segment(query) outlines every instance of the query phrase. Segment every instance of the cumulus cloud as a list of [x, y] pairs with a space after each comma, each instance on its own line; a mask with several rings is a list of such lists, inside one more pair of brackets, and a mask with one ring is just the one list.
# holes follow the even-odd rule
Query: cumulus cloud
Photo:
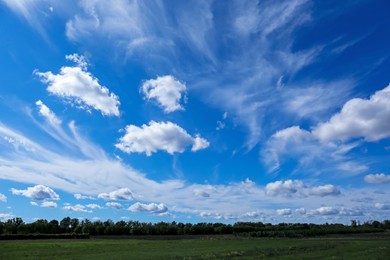
[[57, 203], [52, 201], [45, 201], [41, 203], [41, 207], [57, 208]]
[[74, 197], [79, 200], [84, 199], [96, 199], [93, 197], [84, 195], [77, 193], [73, 195], [75, 196]]
[[390, 208], [390, 204], [380, 203], [375, 203], [374, 207], [381, 210], [389, 210]]
[[109, 193], [100, 193], [97, 198], [101, 198], [105, 200], [131, 200], [135, 197], [134, 196], [131, 190], [127, 188], [123, 188], [116, 190]]
[[122, 208], [122, 204], [115, 202], [108, 202], [107, 201], [106, 206], [112, 208], [120, 209]]
[[303, 184], [302, 181], [294, 180], [288, 180], [284, 181], [277, 181], [272, 183], [268, 183], [265, 188], [265, 191], [267, 195], [275, 196], [278, 195], [289, 195], [297, 192], [299, 188], [303, 188]]
[[104, 207], [99, 206], [101, 205], [95, 204], [87, 204], [86, 206], [87, 208], [96, 209], [101, 209]]
[[86, 206], [79, 204], [75, 204], [77, 205], [67, 205], [63, 206], [62, 210], [63, 209], [64, 210], [78, 212], [92, 213], [92, 211], [87, 209], [86, 210]]
[[7, 198], [4, 194], [0, 193], [0, 201], [5, 202], [7, 201]]
[[40, 115], [41, 115], [47, 119], [52, 125], [59, 125], [61, 124], [61, 120], [57, 118], [57, 117], [54, 113], [54, 112], [49, 109], [41, 100], [38, 100], [35, 104], [38, 106]]
[[12, 188], [11, 190], [12, 194], [16, 195], [20, 195], [36, 200], [59, 200], [60, 198], [58, 194], [56, 193], [50, 188], [43, 185], [37, 185], [33, 187], [29, 187], [25, 190], [19, 190]]
[[369, 174], [364, 177], [365, 182], [370, 183], [377, 184], [390, 183], [390, 175], [382, 173], [380, 174]]
[[295, 195], [303, 197], [312, 196], [312, 195], [317, 196], [322, 196], [337, 195], [341, 194], [340, 190], [336, 187], [330, 184], [319, 186], [310, 186], [304, 185], [303, 181], [297, 180], [288, 180], [284, 181], [278, 181], [267, 184], [265, 188], [265, 193], [270, 196], [285, 196], [289, 197]]
[[354, 138], [363, 138], [367, 141], [375, 141], [390, 137], [390, 84], [387, 87], [374, 93], [369, 99], [354, 98], [345, 103], [340, 112], [332, 116], [328, 122], [320, 124], [313, 130], [313, 134], [321, 140], [327, 141], [338, 140], [345, 141]]
[[144, 82], [141, 87], [141, 91], [144, 95], [146, 100], [155, 99], [159, 106], [163, 108], [165, 113], [170, 113], [179, 110], [184, 110], [183, 106], [179, 103], [184, 99], [185, 102], [185, 95], [187, 90], [186, 85], [182, 83], [169, 74], [165, 76], [158, 77], [155, 79], [151, 79]]
[[132, 211], [133, 212], [141, 212], [160, 213], [164, 213], [168, 211], [168, 209], [166, 205], [162, 203], [158, 204], [155, 203], [145, 204], [138, 202], [129, 207], [128, 210]]
[[292, 214], [292, 210], [290, 209], [280, 209], [276, 210], [276, 213], [279, 215], [290, 215]]
[[311, 187], [308, 192], [309, 192], [310, 195], [324, 196], [331, 195], [337, 195], [341, 194], [340, 190], [336, 187], [330, 184], [325, 185], [316, 187]]
[[110, 93], [109, 89], [99, 83], [97, 78], [87, 71], [86, 62], [84, 57], [76, 54], [65, 56], [70, 60], [74, 61], [78, 64], [73, 67], [65, 66], [61, 68], [59, 74], [54, 74], [50, 71], [44, 72], [35, 71], [35, 74], [39, 76], [42, 82], [48, 85], [47, 90], [50, 93], [71, 102], [81, 108], [87, 109], [92, 108], [101, 112], [104, 115], [113, 116], [119, 116], [119, 99], [115, 94]]
[[318, 208], [313, 211], [311, 211], [312, 214], [317, 215], [335, 215], [339, 213], [339, 211], [335, 208], [327, 206], [322, 207]]
[[137, 152], [138, 153], [144, 153], [148, 156], [159, 150], [163, 150], [171, 154], [184, 152], [185, 148], [190, 145], [192, 145], [192, 151], [196, 151], [207, 148], [209, 146], [209, 142], [199, 136], [192, 137], [181, 127], [171, 122], [164, 122], [158, 123], [154, 121], [150, 121], [148, 125], [143, 124], [141, 128], [134, 125], [128, 125], [126, 128], [126, 134], [120, 138], [119, 142], [115, 146], [124, 152], [129, 153]]

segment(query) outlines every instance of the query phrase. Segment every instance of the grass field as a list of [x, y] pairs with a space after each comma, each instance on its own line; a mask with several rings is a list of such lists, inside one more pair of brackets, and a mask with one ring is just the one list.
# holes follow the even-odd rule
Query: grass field
[[232, 237], [201, 239], [157, 240], [117, 239], [66, 240], [32, 241], [0, 241], [0, 259], [390, 259], [390, 237], [361, 236], [357, 237], [338, 237], [303, 239], [233, 239]]

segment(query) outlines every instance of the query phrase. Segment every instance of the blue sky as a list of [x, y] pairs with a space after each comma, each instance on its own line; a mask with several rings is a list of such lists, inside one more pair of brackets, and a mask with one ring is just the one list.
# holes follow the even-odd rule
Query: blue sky
[[21, 217], [28, 222], [41, 218], [60, 219], [66, 216], [101, 220], [180, 221], [184, 222], [219, 221], [230, 223], [237, 221], [289, 222], [333, 222], [350, 223], [351, 218], [363, 221], [387, 219], [390, 211], [390, 91], [389, 70], [390, 22], [388, 1], [236, 1], [111, 1], [1, 0], [0, 8], [0, 218]]

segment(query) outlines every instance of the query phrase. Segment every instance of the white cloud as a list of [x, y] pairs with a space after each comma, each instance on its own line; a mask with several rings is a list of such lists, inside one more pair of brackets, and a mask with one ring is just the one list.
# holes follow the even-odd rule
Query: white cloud
[[313, 134], [321, 140], [326, 141], [338, 140], [345, 141], [354, 138], [363, 138], [367, 141], [375, 141], [390, 137], [390, 84], [385, 88], [378, 91], [368, 99], [354, 98], [345, 103], [340, 112], [332, 116], [332, 117], [328, 122], [320, 124], [315, 128], [313, 130]]
[[280, 195], [289, 195], [295, 193], [301, 188], [303, 188], [303, 184], [301, 181], [295, 180], [288, 180], [284, 181], [277, 181], [272, 183], [268, 183], [265, 188], [266, 194], [269, 195], [273, 196]]
[[340, 190], [336, 187], [330, 184], [325, 185], [316, 187], [311, 187], [308, 192], [309, 192], [310, 195], [324, 196], [333, 195], [337, 195], [341, 194]]
[[116, 190], [109, 193], [100, 193], [97, 198], [101, 198], [105, 200], [130, 200], [134, 199], [134, 196], [131, 190], [127, 188], [123, 188]]
[[119, 209], [121, 209], [123, 207], [122, 204], [115, 202], [107, 202], [106, 205], [108, 207]]
[[88, 66], [88, 62], [86, 58], [82, 55], [80, 55], [76, 53], [68, 55], [66, 55], [65, 58], [70, 61], [72, 61], [76, 63], [78, 67], [82, 68], [84, 71], [86, 70]]
[[39, 204], [37, 202], [33, 201], [32, 201], [29, 203], [33, 206], [39, 206]]
[[58, 194], [56, 193], [50, 188], [43, 185], [37, 185], [33, 187], [29, 187], [25, 190], [19, 190], [12, 188], [11, 190], [12, 194], [16, 195], [20, 195], [36, 200], [47, 200], [45, 199], [54, 200], [59, 200], [60, 198]]
[[164, 122], [158, 123], [154, 121], [150, 121], [148, 125], [143, 124], [141, 128], [134, 125], [128, 125], [126, 128], [126, 133], [115, 146], [124, 152], [129, 153], [137, 152], [138, 153], [144, 153], [148, 156], [159, 150], [163, 150], [171, 154], [184, 152], [185, 148], [190, 145], [192, 145], [192, 151], [197, 151], [201, 149], [205, 149], [209, 144], [207, 141], [199, 136], [193, 137], [188, 134], [183, 128], [171, 122]]
[[290, 215], [292, 214], [292, 210], [290, 209], [280, 209], [276, 210], [276, 213], [279, 215]]
[[42, 82], [48, 85], [47, 90], [50, 93], [70, 101], [80, 107], [86, 109], [93, 108], [100, 111], [104, 115], [112, 116], [111, 115], [119, 116], [119, 98], [108, 90], [105, 86], [100, 85], [97, 78], [94, 77], [91, 73], [86, 70], [86, 61], [82, 56], [75, 54], [66, 57], [77, 62], [77, 66], [71, 67], [61, 67], [59, 74], [54, 74], [50, 71], [44, 72], [35, 71], [35, 74], [39, 76]]
[[141, 212], [160, 213], [164, 213], [168, 211], [168, 209], [166, 205], [162, 203], [158, 204], [155, 203], [145, 204], [138, 202], [129, 207], [128, 210], [132, 211], [133, 212]]
[[171, 75], [162, 76], [155, 79], [151, 79], [144, 82], [141, 87], [141, 90], [147, 100], [155, 99], [159, 105], [163, 108], [165, 113], [170, 113], [179, 110], [184, 110], [183, 106], [179, 103], [187, 98], [185, 96], [187, 90], [186, 86]]
[[375, 203], [374, 207], [381, 210], [389, 210], [390, 208], [390, 204], [380, 203]]
[[63, 209], [64, 210], [78, 212], [92, 213], [92, 211], [91, 210], [87, 210], [86, 207], [80, 204], [75, 204], [77, 205], [67, 205], [63, 206], [62, 210]]
[[318, 208], [315, 210], [310, 212], [313, 214], [324, 215], [335, 215], [339, 213], [339, 211], [335, 208], [327, 206], [322, 207]]
[[84, 195], [77, 193], [73, 195], [75, 196], [74, 197], [79, 200], [84, 199], [96, 199], [93, 197]]
[[41, 203], [41, 207], [44, 207], [57, 208], [57, 203], [52, 201], [45, 201]]
[[191, 149], [191, 151], [195, 152], [204, 149], [206, 149], [210, 144], [207, 140], [203, 138], [198, 135], [197, 134], [193, 140], [193, 145]]
[[11, 213], [0, 213], [0, 219], [4, 221], [5, 220], [13, 218], [15, 216]]
[[302, 215], [306, 214], [306, 209], [304, 208], [299, 208], [295, 210], [296, 212]]
[[326, 142], [322, 142], [315, 137], [312, 132], [302, 129], [298, 126], [293, 126], [278, 131], [269, 138], [266, 145], [261, 152], [261, 158], [271, 173], [279, 170], [286, 159], [295, 159], [298, 163], [296, 170], [303, 170], [307, 172], [312, 172], [318, 174], [324, 172], [342, 171], [348, 174], [357, 174], [365, 171], [369, 168], [357, 160], [353, 160], [348, 157], [347, 153], [362, 143], [359, 141], [345, 144], [341, 143]]
[[95, 204], [87, 204], [85, 207], [93, 209], [101, 209], [104, 207], [99, 206], [101, 205]]
[[382, 173], [380, 174], [369, 174], [364, 177], [365, 182], [370, 183], [377, 184], [390, 183], [390, 175]]
[[61, 120], [57, 118], [53, 111], [52, 111], [40, 100], [38, 100], [35, 104], [38, 106], [40, 115], [41, 115], [47, 119], [52, 125], [59, 125], [61, 124]]
[[330, 184], [319, 186], [310, 186], [304, 185], [303, 181], [297, 180], [287, 180], [285, 181], [278, 181], [267, 184], [265, 188], [265, 193], [270, 196], [285, 196], [289, 197], [295, 195], [299, 197], [316, 196], [327, 196], [332, 195], [336, 196], [341, 194], [340, 190], [334, 186]]
[[7, 198], [4, 194], [0, 193], [0, 201], [5, 202], [7, 201]]

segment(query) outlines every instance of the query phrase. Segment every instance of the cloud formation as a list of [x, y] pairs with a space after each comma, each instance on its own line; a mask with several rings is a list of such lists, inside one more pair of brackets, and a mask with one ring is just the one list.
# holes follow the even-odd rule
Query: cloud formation
[[97, 198], [101, 198], [105, 200], [133, 200], [134, 198], [134, 196], [131, 190], [127, 188], [123, 188], [107, 193], [100, 193]]
[[169, 154], [180, 153], [184, 152], [186, 147], [192, 145], [191, 151], [195, 152], [199, 150], [207, 148], [209, 146], [209, 142], [199, 136], [192, 137], [181, 127], [171, 122], [163, 122], [159, 123], [151, 120], [148, 125], [143, 125], [140, 127], [133, 125], [127, 125], [125, 135], [120, 138], [118, 143], [115, 146], [124, 152], [129, 153], [144, 153], [148, 156], [160, 150], [168, 152]]
[[123, 207], [122, 204], [115, 202], [107, 202], [106, 205], [108, 207], [117, 209], [121, 209]]
[[92, 108], [99, 111], [104, 115], [111, 116], [119, 116], [119, 104], [120, 106], [119, 98], [113, 93], [111, 93], [107, 87], [100, 85], [97, 78], [87, 71], [86, 62], [84, 57], [76, 54], [71, 55], [67, 55], [66, 58], [76, 62], [77, 66], [71, 67], [67, 66], [61, 67], [59, 74], [54, 74], [50, 71], [44, 72], [35, 71], [35, 74], [39, 76], [42, 82], [48, 85], [47, 91], [52, 94], [62, 98], [70, 102], [80, 108], [87, 109]]
[[54, 112], [49, 109], [41, 100], [38, 100], [35, 104], [38, 106], [40, 115], [41, 115], [47, 119], [50, 123], [50, 124], [55, 125], [59, 125], [61, 124], [61, 120], [58, 118], [57, 117]]
[[79, 204], [75, 204], [77, 205], [67, 205], [63, 206], [62, 210], [63, 209], [64, 210], [78, 212], [92, 213], [92, 211], [87, 209], [86, 210], [86, 206]]
[[163, 108], [165, 113], [169, 113], [180, 110], [184, 110], [183, 106], [181, 105], [181, 101], [185, 100], [185, 96], [187, 89], [186, 85], [182, 83], [169, 74], [165, 76], [157, 77], [156, 79], [152, 79], [145, 81], [142, 85], [140, 90], [144, 95], [146, 100], [155, 99], [160, 107]]
[[168, 209], [166, 205], [162, 203], [158, 204], [155, 203], [145, 204], [138, 202], [129, 207], [128, 210], [132, 211], [133, 212], [141, 212], [160, 213], [164, 213], [168, 211]]
[[382, 173], [380, 174], [369, 174], [364, 177], [365, 182], [375, 184], [379, 184], [390, 183], [390, 175]]
[[390, 85], [376, 92], [368, 99], [354, 98], [345, 103], [340, 112], [332, 116], [330, 120], [317, 126], [317, 127], [313, 129], [313, 135], [323, 141], [331, 141], [335, 140], [346, 141], [353, 138], [363, 138], [367, 141], [375, 141], [390, 137]]
[[57, 208], [57, 203], [52, 201], [45, 201], [41, 203], [41, 207]]
[[265, 193], [270, 196], [285, 196], [289, 197], [294, 195], [303, 197], [312, 196], [329, 196], [331, 195], [336, 196], [341, 194], [340, 190], [334, 186], [330, 184], [319, 186], [308, 186], [304, 185], [302, 181], [298, 180], [287, 180], [285, 181], [278, 181], [267, 184], [265, 188]]
[[292, 214], [292, 210], [290, 209], [280, 209], [276, 210], [276, 212], [278, 215], [287, 216], [285, 215], [290, 215]]
[[25, 190], [19, 190], [12, 188], [11, 190], [12, 194], [17, 195], [21, 195], [29, 198], [35, 200], [59, 200], [60, 198], [58, 194], [56, 193], [50, 188], [46, 186], [42, 185], [37, 185], [33, 187], [29, 187]]
[[4, 194], [0, 193], [0, 201], [5, 202], [7, 201], [7, 198]]

